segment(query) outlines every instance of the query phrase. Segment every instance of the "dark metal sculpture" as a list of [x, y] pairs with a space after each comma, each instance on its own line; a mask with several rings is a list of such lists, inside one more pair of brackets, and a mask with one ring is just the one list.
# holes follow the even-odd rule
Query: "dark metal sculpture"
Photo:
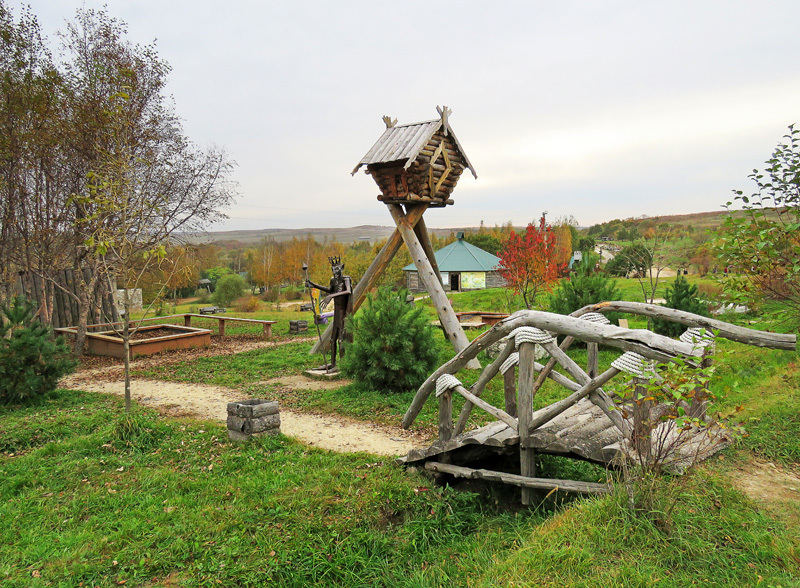
[[[337, 349], [345, 339], [346, 335], [345, 328], [345, 318], [352, 310], [352, 287], [351, 276], [343, 275], [344, 265], [341, 261], [341, 257], [329, 257], [332, 269], [332, 276], [329, 287], [324, 287], [306, 279], [305, 283], [306, 287], [314, 287], [327, 294], [320, 304], [320, 309], [324, 309], [332, 299], [334, 303], [334, 309], [331, 338], [331, 362], [327, 369], [336, 367]], [[339, 357], [343, 356], [343, 348], [339, 348]]]

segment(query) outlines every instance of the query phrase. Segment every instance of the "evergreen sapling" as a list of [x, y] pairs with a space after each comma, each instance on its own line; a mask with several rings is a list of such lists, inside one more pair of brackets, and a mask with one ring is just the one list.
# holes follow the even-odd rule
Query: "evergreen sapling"
[[349, 320], [347, 330], [353, 335], [353, 341], [348, 347], [340, 363], [341, 371], [364, 387], [388, 393], [400, 393], [418, 388], [431, 372], [439, 357], [437, 339], [422, 308], [416, 308], [406, 302], [407, 290], [396, 292], [387, 287], [381, 287], [375, 296], [369, 296], [366, 304]]
[[36, 306], [21, 296], [13, 299], [10, 304], [0, 305], [0, 403], [8, 404], [15, 403], [24, 404], [29, 403], [54, 391], [60, 378], [74, 369], [76, 363], [62, 337], [54, 338], [52, 329], [42, 324], [36, 317]]

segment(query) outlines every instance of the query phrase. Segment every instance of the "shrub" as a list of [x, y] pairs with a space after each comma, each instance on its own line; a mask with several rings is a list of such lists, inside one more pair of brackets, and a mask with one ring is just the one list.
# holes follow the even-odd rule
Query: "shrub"
[[264, 301], [270, 302], [274, 302], [278, 301], [280, 292], [278, 288], [273, 289], [266, 289], [261, 296]]
[[[697, 286], [689, 284], [685, 277], [678, 275], [673, 285], [667, 288], [664, 307], [685, 311], [704, 316], [709, 316], [707, 304], [700, 299]], [[673, 337], [679, 336], [686, 330], [686, 326], [670, 321], [659, 319], [652, 319], [652, 330], [657, 333]]]
[[261, 303], [259, 299], [255, 296], [250, 296], [242, 299], [237, 303], [237, 310], [244, 312], [254, 312], [258, 311]]
[[438, 361], [438, 347], [433, 329], [429, 324], [423, 308], [410, 305], [405, 301], [409, 291], [404, 289], [394, 292], [389, 287], [381, 287], [374, 297], [370, 295], [365, 305], [348, 321], [348, 329], [354, 338], [340, 362], [341, 371], [346, 375], [353, 378], [363, 386], [388, 393], [397, 393], [415, 389], [425, 380]]
[[[798, 170], [800, 166], [800, 131], [792, 125], [767, 162], [763, 170], [756, 170], [748, 177], [756, 183], [756, 191], [748, 196], [736, 189], [734, 201], [725, 204], [729, 211], [714, 246], [721, 263], [730, 269], [720, 282], [730, 302], [752, 306], [764, 299], [777, 300], [782, 320], [788, 320], [791, 327], [800, 325], [800, 241], [797, 234], [800, 229], [800, 194], [798, 190]], [[730, 210], [736, 200], [743, 210]]]
[[653, 256], [650, 250], [642, 243], [638, 243], [624, 247], [618, 254], [606, 264], [605, 269], [609, 274], [617, 276], [624, 277], [632, 273], [635, 275], [644, 276], [653, 263]]
[[212, 302], [220, 306], [228, 306], [235, 300], [243, 295], [246, 285], [242, 277], [237, 274], [229, 274], [221, 277], [218, 281], [214, 292], [211, 297]]
[[17, 297], [8, 304], [0, 305], [0, 403], [30, 403], [54, 391], [60, 377], [72, 371], [76, 363], [62, 337], [54, 338], [52, 329], [41, 324], [36, 317], [36, 306], [23, 297]]
[[291, 288], [286, 290], [283, 294], [284, 294], [285, 300], [290, 301], [301, 300], [304, 296], [304, 291], [297, 289]]
[[204, 303], [208, 301], [210, 297], [209, 291], [205, 288], [199, 288], [194, 292], [194, 296], [198, 298], [198, 302]]
[[700, 298], [708, 301], [712, 301], [718, 299], [722, 293], [722, 289], [719, 285], [715, 284], [699, 284], [697, 287]]

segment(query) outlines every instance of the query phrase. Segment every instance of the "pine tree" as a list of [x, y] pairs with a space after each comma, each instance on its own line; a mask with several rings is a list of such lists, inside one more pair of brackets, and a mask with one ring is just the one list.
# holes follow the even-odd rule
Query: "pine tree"
[[355, 379], [363, 387], [387, 393], [399, 393], [418, 388], [433, 369], [438, 359], [438, 344], [434, 333], [422, 308], [416, 308], [406, 302], [408, 290], [394, 292], [386, 287], [381, 287], [375, 296], [369, 296], [367, 302], [348, 322], [347, 330], [352, 334], [353, 340], [339, 363], [344, 374]]
[[[685, 311], [704, 316], [709, 316], [707, 304], [699, 298], [697, 285], [690, 285], [684, 276], [678, 275], [673, 285], [667, 288], [664, 307]], [[685, 326], [674, 322], [660, 319], [652, 319], [652, 330], [657, 333], [673, 337], [679, 336], [686, 330]]]
[[69, 349], [61, 337], [54, 339], [52, 330], [40, 323], [36, 316], [36, 306], [22, 297], [16, 297], [10, 304], [0, 305], [0, 403], [28, 403], [48, 394], [56, 388], [59, 378], [74, 369], [76, 363], [70, 354]]
[[[616, 287], [616, 281], [610, 278], [603, 272], [593, 270], [599, 257], [593, 254], [587, 253], [568, 280], [563, 280], [549, 297], [549, 311], [561, 314], [569, 314], [587, 305], [605, 301], [619, 300], [621, 296]], [[613, 323], [622, 315], [616, 313], [607, 316]]]

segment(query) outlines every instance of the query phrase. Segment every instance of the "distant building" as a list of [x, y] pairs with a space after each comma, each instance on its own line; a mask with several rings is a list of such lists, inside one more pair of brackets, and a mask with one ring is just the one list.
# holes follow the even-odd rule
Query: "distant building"
[[[440, 272], [441, 281], [445, 291], [461, 291], [501, 287], [505, 286], [506, 282], [498, 272], [500, 261], [498, 257], [470, 244], [464, 240], [464, 232], [459, 232], [455, 242], [435, 252], [436, 263]], [[406, 287], [413, 292], [420, 292], [425, 291], [414, 263], [403, 268], [406, 278]]]
[[574, 251], [567, 268], [571, 270], [582, 261], [582, 251]]

